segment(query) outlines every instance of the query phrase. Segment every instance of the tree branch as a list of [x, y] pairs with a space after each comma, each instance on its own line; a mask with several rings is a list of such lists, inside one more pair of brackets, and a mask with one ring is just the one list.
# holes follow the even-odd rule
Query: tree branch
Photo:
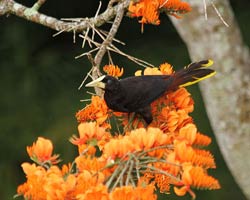
[[[100, 74], [100, 66], [102, 59], [105, 54], [107, 50], [107, 47], [111, 45], [114, 38], [117, 32], [124, 15], [125, 9], [129, 4], [130, 1], [129, 0], [125, 0], [123, 4], [119, 4], [118, 7], [116, 16], [111, 28], [106, 38], [101, 45], [94, 59], [95, 66], [93, 66], [94, 68], [92, 72], [92, 75], [94, 79], [98, 78], [98, 77]], [[100, 95], [101, 91], [100, 91], [96, 89], [96, 93]]]
[[117, 14], [110, 30], [106, 38], [103, 42], [100, 48], [95, 57], [94, 61], [96, 66], [100, 66], [101, 62], [101, 61], [103, 57], [106, 52], [108, 46], [110, 46], [117, 32], [121, 22], [124, 15], [124, 10], [127, 5], [129, 2], [130, 1], [126, 0], [127, 4], [123, 5], [118, 5]]
[[87, 29], [89, 27], [89, 23], [97, 27], [101, 26], [102, 25], [116, 16], [117, 12], [119, 6], [122, 6], [124, 8], [128, 7], [128, 1], [125, 1], [113, 7], [108, 7], [104, 12], [97, 16], [92, 18], [83, 18], [81, 19], [77, 22], [68, 22], [49, 16], [46, 15], [39, 12], [27, 13], [27, 9], [28, 10], [32, 9], [21, 4], [16, 2], [13, 0], [0, 0], [0, 16], [3, 15], [12, 14], [25, 19], [42, 25], [48, 27], [57, 31], [76, 32], [80, 32]]

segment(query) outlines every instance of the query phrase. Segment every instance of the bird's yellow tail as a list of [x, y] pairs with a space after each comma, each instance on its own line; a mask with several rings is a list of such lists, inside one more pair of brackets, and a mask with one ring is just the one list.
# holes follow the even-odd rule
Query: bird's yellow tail
[[185, 87], [196, 83], [212, 76], [216, 74], [216, 71], [206, 67], [212, 66], [213, 62], [212, 60], [202, 60], [204, 61], [196, 62], [192, 63], [180, 70], [173, 74], [173, 81], [170, 89], [175, 89], [179, 87]]

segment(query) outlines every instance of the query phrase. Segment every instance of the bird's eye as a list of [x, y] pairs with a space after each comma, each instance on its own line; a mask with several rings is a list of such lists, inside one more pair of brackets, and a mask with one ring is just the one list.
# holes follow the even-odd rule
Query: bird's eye
[[112, 84], [112, 80], [108, 79], [110, 80], [107, 80], [107, 84]]

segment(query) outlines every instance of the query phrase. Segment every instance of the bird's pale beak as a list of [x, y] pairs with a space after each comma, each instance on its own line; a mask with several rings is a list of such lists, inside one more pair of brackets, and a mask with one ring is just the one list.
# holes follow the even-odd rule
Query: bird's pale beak
[[104, 76], [102, 76], [85, 85], [85, 87], [96, 87], [100, 88], [105, 89], [105, 83], [104, 83], [101, 81], [105, 78], [105, 74]]

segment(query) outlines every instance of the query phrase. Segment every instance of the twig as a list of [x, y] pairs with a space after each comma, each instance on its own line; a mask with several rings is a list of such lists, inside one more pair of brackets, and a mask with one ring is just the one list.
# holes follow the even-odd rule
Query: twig
[[46, 0], [38, 0], [32, 7], [27, 9], [24, 11], [24, 15], [27, 15], [25, 16], [30, 17], [35, 14], [38, 13], [39, 8], [44, 4]]
[[105, 185], [106, 185], [107, 188], [110, 188], [111, 185], [116, 176], [119, 174], [121, 169], [123, 169], [123, 165], [119, 164], [118, 166], [109, 178]]
[[[83, 32], [85, 33], [84, 37], [83, 35], [80, 36], [83, 36], [82, 48], [84, 48], [85, 47], [86, 39], [88, 36], [88, 35], [90, 28], [88, 27], [86, 31], [87, 32]], [[92, 46], [90, 42], [88, 42], [88, 43], [90, 47], [91, 49], [92, 47]]]
[[[229, 25], [224, 19], [215, 5], [213, 1], [214, 0], [209, 0], [211, 4], [217, 15], [226, 27], [229, 27]], [[207, 9], [206, 0], [203, 0], [203, 6], [204, 8], [205, 20], [209, 19], [208, 18]]]
[[[123, 45], [125, 45], [127, 44], [122, 41], [115, 38], [113, 38], [113, 41]], [[108, 32], [104, 30], [99, 30], [100, 32], [101, 33], [106, 36], [108, 35]]]
[[[139, 65], [143, 67], [154, 67], [154, 65], [145, 61], [135, 57], [127, 54], [123, 52], [114, 45], [112, 44], [106, 48], [108, 52], [111, 51], [126, 57], [133, 62], [134, 62]], [[87, 36], [79, 35], [79, 37], [86, 39], [89, 43], [93, 44], [98, 48], [95, 48], [95, 52], [101, 45], [101, 44], [95, 41], [93, 41]], [[92, 53], [91, 49], [89, 52], [86, 52], [80, 55], [75, 57], [75, 58], [79, 58], [83, 56], [88, 55], [88, 53]], [[101, 39], [105, 39], [104, 38], [98, 30], [97, 33], [101, 38]], [[110, 60], [111, 56], [109, 59], [112, 64], [112, 61]]]
[[226, 27], [230, 27], [229, 26], [220, 13], [216, 7], [213, 1], [211, 0], [210, 0], [211, 4], [216, 12], [220, 19]]
[[[94, 17], [95, 18], [97, 18], [101, 8], [102, 3], [103, 2], [99, 1], [99, 5]], [[92, 29], [92, 35], [91, 39], [94, 40], [95, 34], [95, 32], [93, 28]], [[94, 27], [94, 26], [93, 25], [93, 27]]]
[[96, 48], [91, 50], [87, 52], [81, 54], [75, 57], [75, 59], [77, 59], [84, 56], [92, 53], [100, 49], [99, 48], [99, 47]]
[[107, 52], [109, 60], [109, 64], [114, 65], [110, 51], [111, 50], [107, 50]]
[[93, 96], [95, 96], [98, 95], [92, 92], [87, 91], [86, 93], [92, 95]]
[[73, 33], [73, 43], [76, 43], [76, 32], [74, 28]]
[[[112, 42], [114, 37], [117, 32], [123, 17], [124, 13], [124, 8], [122, 4], [119, 4], [118, 7], [117, 14], [110, 30], [109, 33], [106, 38], [103, 42], [101, 46], [94, 59], [96, 66], [99, 68], [102, 59], [106, 51], [108, 45], [109, 46]], [[127, 2], [129, 2], [128, 0]]]
[[91, 71], [92, 73], [93, 68], [91, 68], [83, 80], [78, 88], [79, 91], [84, 84], [88, 77], [91, 76]]
[[[80, 33], [79, 37], [80, 37], [87, 41], [89, 45], [90, 48], [94, 48], [92, 46], [93, 43], [96, 47], [100, 47], [101, 44], [95, 41], [94, 41], [90, 38], [89, 37], [85, 31], [85, 35], [81, 35]], [[88, 33], [90, 29], [88, 27], [87, 31]], [[85, 45], [85, 43], [85, 41], [83, 45], [84, 45], [83, 47], [82, 45], [82, 49]]]
[[130, 184], [129, 183], [130, 181], [133, 185], [134, 186], [135, 186], [132, 175], [132, 170], [134, 166], [134, 162], [131, 158], [129, 168], [128, 170], [126, 179], [125, 184], [126, 186]]
[[207, 11], [206, 0], [203, 0], [204, 10], [205, 16], [205, 20], [209, 19], [207, 17]]
[[131, 155], [135, 161], [135, 166], [136, 174], [138, 181], [140, 178], [140, 174], [139, 169], [142, 167], [139, 166], [140, 162], [138, 158], [133, 154], [131, 154]]
[[91, 99], [81, 99], [80, 102], [84, 102], [91, 101]]
[[112, 43], [110, 48], [109, 46], [108, 49], [109, 50], [110, 50], [119, 54], [126, 57], [130, 60], [143, 67], [154, 67], [154, 65], [138, 58], [134, 57], [123, 52], [115, 46]]

